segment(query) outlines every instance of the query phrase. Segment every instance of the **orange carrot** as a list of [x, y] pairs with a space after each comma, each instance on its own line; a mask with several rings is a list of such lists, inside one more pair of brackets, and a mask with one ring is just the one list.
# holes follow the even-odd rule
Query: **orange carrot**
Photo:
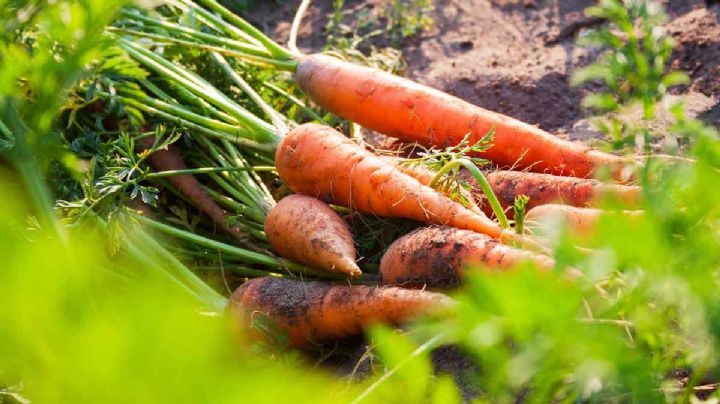
[[[187, 174], [182, 174], [168, 177], [168, 181], [172, 185], [182, 194], [187, 197], [191, 204], [205, 214], [218, 226], [240, 241], [244, 241], [246, 238], [240, 228], [228, 225], [227, 218], [227, 213], [213, 200], [200, 183], [193, 175]], [[147, 159], [151, 166], [158, 171], [164, 171], [183, 170], [187, 168], [178, 148], [170, 144], [167, 150], [159, 150], [149, 155]], [[139, 144], [147, 149], [152, 146], [154, 141], [153, 137], [139, 139]]]
[[352, 235], [348, 226], [337, 213], [320, 200], [304, 195], [290, 195], [281, 200], [269, 213], [265, 221], [264, 228], [269, 242], [275, 251], [287, 258], [312, 266], [334, 272], [341, 272], [355, 277], [362, 274], [356, 263], [356, 252]]
[[440, 91], [376, 69], [358, 65], [325, 55], [314, 54], [302, 57], [299, 61], [295, 74], [296, 80], [307, 95], [320, 106], [344, 118], [386, 135], [399, 138], [404, 141], [417, 142], [425, 146], [447, 147], [458, 144], [469, 133], [471, 143], [478, 141], [494, 127], [495, 131], [493, 147], [479, 155], [495, 162], [501, 167], [514, 167], [559, 175], [582, 177], [592, 177], [600, 167], [608, 167], [618, 179], [622, 179], [623, 160], [616, 156], [598, 151], [579, 144], [560, 139], [536, 127], [498, 113], [486, 110]]
[[304, 124], [292, 130], [282, 141], [276, 153], [276, 166], [280, 177], [292, 190], [363, 212], [385, 217], [398, 217], [451, 226], [475, 231], [503, 240], [519, 240], [515, 233], [503, 229], [485, 216], [471, 211], [400, 171], [392, 164], [376, 156], [333, 129], [325, 126], [314, 124]]
[[310, 282], [272, 277], [265, 277], [250, 280], [238, 288], [230, 298], [227, 309], [231, 316], [244, 328], [251, 326], [251, 322], [260, 315], [266, 316], [280, 329], [288, 334], [292, 346], [303, 347], [357, 334], [370, 325], [377, 323], [398, 323], [427, 312], [450, 305], [452, 301], [444, 295], [429, 292], [390, 287], [383, 287], [335, 285], [319, 282]]
[[[637, 186], [610, 184], [591, 179], [584, 179], [529, 172], [507, 171], [497, 171], [486, 174], [486, 177], [503, 208], [507, 209], [512, 207], [517, 196], [524, 195], [529, 196], [528, 209], [541, 205], [553, 203], [565, 204], [578, 207], [596, 206], [599, 201], [604, 197], [614, 198], [627, 207], [633, 207], [639, 205], [642, 189]], [[484, 198], [482, 192], [478, 189], [472, 176], [468, 175], [463, 177], [473, 186], [473, 194], [476, 199]], [[482, 204], [485, 212], [489, 214], [493, 211], [488, 204]], [[509, 214], [512, 214], [512, 209], [508, 209]]]
[[[525, 221], [530, 228], [542, 228], [545, 222], [554, 218], [558, 218], [568, 225], [569, 228], [574, 232], [585, 235], [590, 234], [595, 230], [598, 222], [602, 216], [612, 212], [594, 208], [580, 208], [571, 206], [555, 204], [548, 204], [535, 207], [526, 213]], [[626, 210], [621, 213], [629, 218], [636, 218], [642, 216], [645, 212], [637, 210]]]
[[479, 266], [489, 269], [507, 269], [526, 261], [534, 262], [540, 269], [549, 270], [554, 267], [554, 260], [544, 255], [538, 254], [504, 245], [482, 234], [448, 227], [431, 227], [418, 229], [400, 238], [390, 245], [380, 262], [380, 273], [383, 284], [407, 287], [418, 287], [453, 288], [460, 284], [463, 272], [469, 267]]

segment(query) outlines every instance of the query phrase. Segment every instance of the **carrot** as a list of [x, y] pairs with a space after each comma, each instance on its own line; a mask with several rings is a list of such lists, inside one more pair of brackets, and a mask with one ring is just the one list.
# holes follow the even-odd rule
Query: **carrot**
[[[392, 156], [379, 156], [384, 160], [393, 164], [402, 172], [416, 179], [424, 185], [430, 186], [436, 175], [436, 173], [419, 165], [412, 165], [402, 164], [404, 159]], [[467, 208], [477, 213], [482, 213], [473, 196], [468, 190], [461, 191], [462, 195], [467, 202]]]
[[526, 261], [534, 262], [538, 268], [549, 270], [554, 267], [554, 260], [544, 255], [538, 254], [504, 245], [482, 234], [448, 227], [429, 227], [415, 230], [392, 243], [381, 260], [380, 269], [382, 284], [409, 287], [419, 287], [452, 288], [459, 285], [464, 271], [469, 267], [479, 266], [489, 269], [507, 269]]
[[[637, 206], [640, 200], [642, 190], [640, 186], [635, 186], [604, 183], [596, 180], [557, 176], [539, 173], [511, 171], [497, 171], [486, 174], [491, 187], [505, 210], [512, 207], [517, 196], [524, 195], [529, 196], [528, 209], [541, 205], [553, 203], [565, 204], [578, 207], [596, 206], [603, 197], [609, 197], [614, 198], [626, 206], [630, 207]], [[472, 185], [474, 198], [479, 199], [483, 197], [482, 191], [478, 190], [474, 178], [469, 175], [463, 177]], [[484, 211], [489, 214], [493, 211], [488, 204], [483, 204]], [[512, 208], [507, 211], [512, 215]]]
[[323, 202], [315, 198], [303, 195], [290, 195], [281, 200], [268, 214], [264, 225], [264, 229], [270, 244], [274, 250], [283, 256], [308, 265], [334, 272], [341, 272], [355, 277], [362, 274], [356, 263], [356, 252], [352, 235], [349, 228], [339, 215]]
[[332, 128], [316, 124], [304, 124], [290, 131], [278, 147], [275, 160], [279, 176], [294, 192], [301, 193], [363, 212], [385, 217], [398, 217], [451, 226], [479, 232], [503, 240], [519, 240], [518, 235], [502, 228], [485, 216], [474, 212], [451, 200], [410, 176], [403, 173], [392, 164], [372, 154]]
[[244, 328], [251, 326], [251, 322], [257, 315], [265, 315], [280, 329], [288, 334], [292, 346], [303, 347], [357, 334], [370, 325], [377, 323], [399, 323], [408, 319], [451, 304], [451, 300], [442, 294], [391, 287], [383, 287], [335, 285], [319, 282], [305, 282], [285, 278], [265, 277], [250, 280], [238, 288], [233, 294], [228, 302], [227, 311]]
[[[525, 220], [529, 227], [539, 229], [545, 226], [543, 222], [546, 222], [552, 218], [559, 218], [568, 225], [573, 232], [584, 235], [591, 234], [596, 228], [598, 222], [602, 216], [612, 212], [594, 208], [582, 208], [564, 205], [554, 204], [548, 204], [535, 207], [527, 212]], [[620, 213], [630, 218], [637, 218], [643, 215], [644, 211], [634, 210], [625, 210]]]
[[586, 177], [594, 176], [601, 167], [608, 167], [617, 178], [623, 180], [622, 169], [624, 160], [619, 157], [598, 151], [579, 144], [560, 139], [538, 128], [501, 114], [484, 109], [440, 91], [376, 69], [358, 65], [325, 55], [314, 54], [300, 58], [295, 73], [296, 80], [304, 92], [320, 106], [344, 118], [386, 135], [399, 138], [404, 141], [417, 142], [425, 146], [445, 147], [458, 144], [469, 133], [471, 144], [477, 142], [494, 127], [495, 133], [492, 147], [479, 155], [493, 161], [501, 167], [512, 167], [567, 176]]
[[[240, 228], [228, 225], [227, 220], [227, 213], [213, 200], [200, 183], [193, 175], [187, 174], [183, 174], [168, 177], [168, 181], [172, 185], [190, 201], [192, 205], [208, 216], [215, 224], [240, 241], [244, 241], [246, 238]], [[183, 170], [187, 168], [178, 148], [170, 144], [167, 150], [159, 150], [149, 155], [147, 159], [151, 166], [158, 171], [166, 171]], [[139, 144], [145, 148], [149, 148], [153, 145], [154, 137], [139, 139]]]

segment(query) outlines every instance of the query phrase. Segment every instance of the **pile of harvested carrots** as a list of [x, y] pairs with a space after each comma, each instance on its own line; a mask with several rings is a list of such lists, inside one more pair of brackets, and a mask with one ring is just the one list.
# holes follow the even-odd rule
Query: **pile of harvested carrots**
[[[570, 228], [580, 233], [591, 231], [602, 211], [597, 209], [601, 201], [611, 199], [627, 209], [636, 209], [641, 199], [641, 188], [631, 185], [634, 169], [631, 161], [553, 136], [536, 127], [474, 105], [440, 91], [382, 71], [321, 54], [301, 55], [288, 51], [212, 0], [197, 0], [206, 10], [187, 0], [177, 3], [219, 26], [218, 30], [234, 38], [214, 38], [213, 52], [223, 50], [219, 45], [234, 44], [233, 56], [251, 63], [292, 72], [295, 81], [311, 101], [340, 117], [405, 143], [435, 150], [466, 144], [489, 143], [454, 162], [464, 170], [454, 170], [472, 187], [457, 194], [435, 186], [444, 169], [437, 173], [398, 157], [378, 154], [330, 127], [315, 123], [288, 126], [270, 110], [273, 125], [258, 119], [219, 92], [208, 94], [206, 81], [173, 65], [142, 47], [127, 41], [121, 42], [128, 53], [149, 68], [181, 80], [210, 112], [232, 124], [216, 122], [208, 134], [228, 140], [228, 133], [238, 133], [248, 147], [274, 151], [275, 168], [281, 180], [294, 194], [269, 205], [263, 232], [274, 252], [292, 261], [353, 279], [362, 275], [353, 234], [337, 208], [383, 217], [408, 219], [428, 224], [395, 240], [384, 253], [380, 265], [380, 286], [330, 284], [266, 276], [248, 281], [233, 293], [226, 310], [245, 329], [260, 317], [268, 319], [289, 336], [292, 346], [305, 347], [358, 333], [374, 322], [396, 323], [452, 305], [451, 298], [425, 289], [446, 290], [461, 285], [464, 271], [471, 266], [501, 271], [529, 261], [542, 271], [552, 271], [556, 263], [532, 232], [517, 231], [508, 224], [506, 212], [512, 214], [517, 197], [528, 196], [526, 223], [541, 222], [548, 216], [562, 216]], [[219, 227], [243, 242], [243, 232], [227, 224], [227, 214], [191, 174], [174, 177], [172, 184]], [[185, 169], [179, 150], [169, 148], [149, 160], [159, 171]], [[473, 163], [475, 157], [485, 159], [497, 166], [497, 171], [481, 173]], [[202, 34], [174, 24], [154, 22], [183, 35]], [[198, 128], [205, 118], [187, 113], [181, 119], [192, 118]], [[241, 78], [228, 69], [236, 84], [251, 92]], [[125, 16], [148, 24], [148, 18], [130, 12]], [[231, 69], [221, 56], [213, 54], [223, 68]], [[155, 102], [159, 108], [180, 108]], [[597, 181], [595, 177], [608, 178], [610, 182]], [[250, 45], [238, 41], [251, 38]], [[629, 215], [638, 215], [640, 211], [627, 211]]]
[[[281, 180], [296, 193], [278, 202], [265, 221], [265, 233], [274, 250], [282, 256], [308, 265], [354, 277], [360, 275], [352, 234], [340, 215], [327, 204], [384, 217], [406, 218], [431, 224], [397, 239], [386, 251], [380, 264], [381, 286], [341, 286], [274, 278], [260, 278], [248, 281], [232, 297], [229, 310], [247, 324], [253, 314], [263, 313], [290, 335], [292, 344], [301, 347], [358, 333], [373, 322], [397, 322], [451, 304], [450, 299], [424, 289], [445, 289], [459, 285], [465, 268], [476, 266], [501, 270], [529, 260], [542, 270], [552, 270], [555, 260], [539, 251], [538, 244], [531, 235], [520, 235], [486, 216], [490, 211], [478, 186], [473, 188], [475, 200], [467, 207], [429, 186], [435, 174], [398, 164], [394, 159], [379, 156], [330, 127], [317, 124], [303, 124], [287, 132], [276, 149], [275, 163]], [[588, 179], [604, 169], [618, 182], [629, 182], [624, 159], [558, 138], [538, 128], [476, 106], [439, 91], [390, 74], [323, 55], [312, 55], [299, 58], [295, 78], [311, 100], [341, 117], [404, 142], [416, 142], [427, 147], [444, 147], [456, 144], [470, 134], [470, 142], [477, 141], [494, 128], [493, 146], [480, 154], [501, 168], [524, 171], [497, 171], [487, 175], [491, 187], [504, 208], [510, 208], [518, 195], [529, 195], [528, 219], [537, 221], [547, 214], [564, 214], [570, 225], [586, 231], [599, 214], [597, 210], [588, 208], [607, 196], [633, 207], [639, 203], [640, 187]]]

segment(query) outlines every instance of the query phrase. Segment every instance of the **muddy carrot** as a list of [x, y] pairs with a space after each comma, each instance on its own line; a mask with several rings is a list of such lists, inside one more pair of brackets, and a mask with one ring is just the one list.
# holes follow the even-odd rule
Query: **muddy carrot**
[[302, 195], [290, 195], [281, 200], [268, 214], [264, 225], [264, 229], [269, 242], [274, 250], [284, 257], [321, 269], [348, 274], [355, 277], [362, 274], [356, 263], [356, 251], [352, 235], [348, 226], [336, 212], [323, 202], [313, 197]]
[[[524, 195], [529, 196], [528, 209], [541, 205], [554, 203], [563, 204], [579, 207], [595, 207], [604, 198], [615, 199], [624, 206], [630, 208], [635, 207], [639, 204], [642, 192], [641, 187], [637, 186], [604, 183], [593, 179], [584, 179], [551, 175], [547, 174], [515, 171], [495, 171], [486, 175], [491, 187], [504, 209], [511, 208], [517, 196]], [[473, 193], [476, 199], [482, 198], [482, 192], [475, 191], [477, 186], [473, 186]], [[493, 212], [487, 204], [482, 204], [485, 212], [489, 214]], [[472, 186], [475, 181], [471, 176], [463, 176]], [[512, 209], [507, 211], [512, 215]]]
[[450, 305], [452, 301], [444, 295], [429, 292], [390, 287], [334, 285], [320, 282], [307, 282], [283, 278], [265, 277], [251, 280], [239, 287], [233, 294], [228, 303], [227, 310], [237, 324], [244, 328], [250, 327], [253, 321], [263, 316], [270, 320], [281, 330], [287, 333], [291, 345], [297, 347], [309, 347], [316, 344], [361, 333], [367, 326], [378, 323], [399, 323], [422, 314]]
[[383, 256], [380, 265], [380, 273], [383, 284], [411, 287], [453, 288], [460, 284], [463, 273], [469, 268], [480, 267], [490, 270], [505, 270], [526, 261], [535, 263], [539, 269], [548, 270], [554, 268], [554, 260], [544, 255], [538, 254], [504, 245], [482, 234], [448, 227], [429, 227], [415, 230], [393, 242]]

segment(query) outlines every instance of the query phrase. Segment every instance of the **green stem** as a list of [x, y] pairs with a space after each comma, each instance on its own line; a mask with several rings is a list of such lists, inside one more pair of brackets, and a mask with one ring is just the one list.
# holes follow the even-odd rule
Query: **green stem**
[[305, 111], [309, 115], [314, 119], [323, 123], [324, 119], [310, 108], [301, 100], [289, 93], [269, 82], [263, 82], [262, 84], [266, 87], [276, 92], [296, 105]]
[[[146, 25], [150, 25], [163, 28], [168, 31], [186, 35], [205, 43], [211, 43], [217, 45], [233, 48], [245, 53], [254, 55], [267, 57], [272, 56], [267, 50], [257, 46], [239, 41], [199, 31], [188, 27], [162, 20], [151, 18], [138, 13], [132, 12], [128, 10], [123, 10], [122, 15], [127, 18], [142, 21]], [[111, 27], [107, 27], [111, 30], [116, 30], [121, 28]]]
[[[173, 82], [167, 82], [167, 85], [179, 94], [183, 100], [187, 101], [193, 106], [197, 106], [203, 115], [212, 115], [226, 123], [237, 126], [241, 123], [238, 120], [222, 111], [219, 110], [201, 98], [197, 96], [186, 88]], [[188, 109], [188, 106], [163, 91], [146, 79], [139, 80], [139, 82], [159, 99], [163, 101], [170, 102]], [[131, 94], [137, 94], [137, 91], [132, 91]], [[145, 96], [145, 94], [139, 93]]]
[[283, 120], [283, 116], [265, 102], [259, 94], [236, 72], [232, 68], [226, 60], [219, 54], [212, 52], [212, 55], [214, 59], [220, 66], [227, 76], [241, 88], [260, 108], [271, 120], [279, 133], [285, 133], [289, 130]]
[[[155, 270], [158, 275], [166, 279], [183, 291], [191, 295], [209, 308], [219, 312], [223, 310], [227, 300], [211, 288], [184, 265], [180, 262], [168, 251], [157, 243], [138, 227], [133, 226], [133, 237], [127, 237], [123, 248], [128, 254], [145, 268]], [[92, 212], [89, 214], [103, 231], [108, 232], [108, 226], [106, 222]], [[156, 260], [158, 256], [167, 259], [162, 264]]]
[[273, 41], [249, 23], [221, 5], [221, 4], [214, 0], [198, 0], [198, 2], [210, 10], [219, 14], [221, 17], [229, 22], [245, 33], [254, 38], [267, 48], [271, 55], [277, 58], [284, 59], [293, 59], [293, 55], [288, 51]]
[[228, 263], [221, 266], [204, 266], [196, 267], [197, 270], [217, 272], [226, 271], [238, 275], [250, 278], [254, 278], [268, 276], [282, 276], [280, 274], [273, 272], [255, 269], [231, 263]]
[[430, 184], [430, 187], [435, 187], [440, 179], [451, 170], [460, 167], [462, 167], [472, 174], [478, 184], [488, 200], [501, 226], [506, 229], [511, 227], [506, 215], [495, 194], [486, 178], [473, 162], [466, 158], [459, 158], [449, 162], [440, 169]]
[[132, 235], [137, 238], [137, 240], [140, 244], [157, 254], [162, 260], [166, 264], [165, 268], [182, 282], [195, 291], [217, 310], [222, 312], [227, 300], [199, 278], [183, 264], [172, 254], [165, 249], [144, 231], [138, 228]]
[[108, 31], [116, 33], [129, 35], [151, 39], [161, 43], [171, 43], [188, 47], [192, 47], [222, 54], [241, 59], [252, 64], [263, 67], [271, 67], [285, 71], [292, 71], [295, 67], [296, 63], [293, 61], [286, 61], [274, 59], [245, 52], [240, 50], [224, 48], [219, 46], [210, 45], [157, 34], [127, 29], [110, 27]]
[[60, 222], [53, 208], [53, 199], [40, 169], [38, 159], [31, 149], [27, 136], [28, 128], [20, 118], [20, 114], [13, 104], [8, 104], [0, 111], [3, 115], [2, 119], [4, 130], [14, 138], [14, 143], [12, 151], [15, 163], [24, 184], [34, 210], [42, 227], [53, 232], [63, 245], [67, 245], [68, 240], [66, 231]]
[[[274, 145], [279, 142], [279, 136], [274, 127], [265, 122], [237, 104], [214, 87], [193, 79], [189, 72], [184, 72], [179, 68], [156, 54], [132, 42], [121, 40], [121, 44], [131, 56], [159, 74], [177, 82], [186, 87], [198, 96], [215, 105], [239, 120], [245, 126], [251, 130], [253, 140], [263, 143], [270, 143]], [[158, 60], [163, 59], [164, 63]]]
[[[276, 203], [269, 190], [256, 171], [248, 171], [244, 172], [237, 172], [231, 173], [236, 176], [240, 176], [244, 183], [247, 183], [247, 189], [254, 197], [259, 206], [267, 213]], [[238, 151], [236, 147], [229, 142], [222, 141], [223, 145], [230, 156], [234, 165], [240, 167], [247, 167], [249, 164]]]
[[252, 167], [206, 167], [191, 169], [184, 169], [163, 171], [150, 173], [143, 177], [147, 179], [166, 177], [189, 174], [200, 174], [216, 172], [233, 171], [251, 171], [272, 172], [276, 171], [276, 168], [272, 166], [256, 166]]
[[210, 239], [170, 226], [163, 224], [145, 217], [136, 215], [137, 220], [148, 227], [153, 229], [216, 251], [224, 253], [238, 258], [250, 263], [266, 266], [277, 269], [286, 269], [297, 274], [301, 274], [332, 279], [347, 279], [344, 275], [332, 273], [304, 266], [285, 259], [270, 256], [233, 246]]
[[[210, 177], [234, 196], [250, 206], [256, 207], [262, 212], [262, 217], [258, 220], [261, 224], [264, 220], [265, 214], [274, 206], [275, 202], [270, 193], [258, 177], [256, 183], [250, 175], [257, 177], [257, 174], [253, 172], [226, 172], [221, 174], [222, 178], [214, 174], [209, 174]], [[198, 138], [197, 140], [203, 145], [206, 153], [205, 157], [211, 161], [216, 161], [209, 164], [201, 164], [201, 165], [229, 167], [245, 167], [249, 165], [246, 161], [229, 142], [221, 141], [226, 150], [222, 149], [208, 139]], [[228, 189], [229, 184], [224, 184], [226, 181], [232, 184], [233, 189]], [[250, 198], [245, 200], [245, 195]], [[240, 197], [236, 193], [242, 194]]]
[[177, 104], [171, 104], [145, 95], [141, 93], [130, 93], [126, 92], [122, 89], [117, 91], [122, 96], [122, 101], [129, 103], [141, 109], [143, 104], [175, 115], [185, 120], [194, 122], [194, 123], [231, 134], [237, 135], [238, 137], [251, 138], [253, 134], [243, 128], [241, 128], [197, 114]]
[[[272, 153], [275, 149], [274, 145], [261, 144], [245, 138], [235, 136], [217, 129], [222, 122], [218, 121], [212, 120], [212, 128], [194, 122], [142, 103], [136, 100], [129, 98], [121, 99], [126, 103], [146, 112], [163, 118], [169, 121], [206, 134], [219, 139], [225, 139], [231, 142], [258, 150]], [[198, 117], [209, 119], [187, 111], [186, 113]], [[236, 134], [239, 128], [235, 128]]]
[[245, 41], [259, 46], [263, 46], [259, 41], [231, 24], [223, 20], [218, 16], [203, 8], [198, 6], [191, 0], [167, 0], [167, 2], [182, 10], [186, 14], [191, 13], [195, 15], [196, 20], [204, 24], [208, 27], [216, 31], [220, 34], [223, 34], [235, 39]]

